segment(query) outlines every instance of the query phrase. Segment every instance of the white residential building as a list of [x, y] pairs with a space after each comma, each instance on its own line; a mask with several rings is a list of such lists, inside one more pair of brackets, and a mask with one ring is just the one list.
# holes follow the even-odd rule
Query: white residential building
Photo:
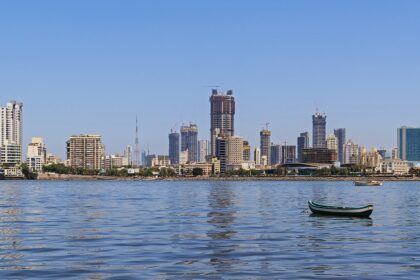
[[209, 154], [210, 156], [210, 145], [208, 140], [200, 140], [198, 141], [199, 157], [199, 162], [202, 163], [206, 162], [206, 158]]
[[358, 164], [359, 158], [359, 145], [355, 144], [354, 144], [352, 140], [348, 140], [344, 146], [344, 164]]
[[46, 148], [43, 139], [40, 137], [33, 137], [31, 143], [28, 144], [27, 153], [27, 158], [26, 162], [27, 162], [29, 168], [34, 171], [41, 172], [42, 170], [42, 166], [46, 163], [47, 157]]
[[16, 165], [22, 163], [22, 112], [23, 104], [15, 101], [11, 101], [4, 107], [0, 107], [0, 146], [1, 152], [0, 163], [8, 165]]
[[408, 174], [411, 167], [410, 163], [408, 161], [404, 161], [399, 159], [389, 159], [391, 160], [386, 160], [382, 161], [381, 166], [381, 172], [385, 174], [403, 175], [407, 175]]

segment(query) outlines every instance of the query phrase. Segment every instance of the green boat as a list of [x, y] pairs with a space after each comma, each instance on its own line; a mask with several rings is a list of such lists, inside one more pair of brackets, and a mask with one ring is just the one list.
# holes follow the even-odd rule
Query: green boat
[[368, 217], [372, 214], [373, 210], [373, 205], [369, 205], [362, 207], [349, 207], [331, 206], [327, 206], [316, 203], [312, 201], [309, 201], [308, 204], [310, 209], [314, 214], [325, 215], [337, 216], [358, 217], [366, 218]]

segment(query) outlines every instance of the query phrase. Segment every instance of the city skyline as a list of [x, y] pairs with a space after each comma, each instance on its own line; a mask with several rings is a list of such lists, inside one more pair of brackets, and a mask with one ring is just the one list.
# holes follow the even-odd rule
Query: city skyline
[[[416, 105], [420, 100], [418, 78], [420, 59], [418, 52], [420, 40], [416, 35], [420, 23], [416, 13], [420, 4], [413, 1], [402, 5], [372, 1], [368, 3], [338, 3], [333, 1], [296, 3], [280, 3], [268, 0], [264, 5], [243, 1], [200, 3], [164, 3], [163, 9], [153, 5], [128, 1], [125, 6], [93, 1], [79, 5], [51, 2], [45, 10], [28, 1], [25, 9], [14, 1], [0, 3], [0, 34], [4, 40], [0, 48], [1, 104], [15, 100], [25, 103], [24, 148], [33, 136], [42, 136], [50, 151], [64, 158], [66, 137], [74, 134], [89, 133], [101, 134], [108, 153], [122, 153], [126, 145], [134, 146], [135, 115], [139, 116], [140, 149], [167, 155], [167, 132], [176, 124], [195, 122], [199, 128], [199, 139], [209, 139], [208, 100], [210, 89], [217, 84], [223, 92], [233, 88], [237, 104], [235, 134], [243, 136], [253, 148], [259, 145], [259, 132], [266, 122], [270, 122], [273, 143], [295, 143], [298, 135], [303, 131], [311, 131], [310, 115], [315, 112], [317, 107], [328, 115], [327, 134], [331, 134], [335, 128], [346, 128], [347, 138], [361, 145], [389, 149], [397, 146], [395, 130], [404, 125], [416, 127], [420, 125], [420, 117], [416, 115]], [[96, 12], [95, 19], [90, 18], [92, 9]]]

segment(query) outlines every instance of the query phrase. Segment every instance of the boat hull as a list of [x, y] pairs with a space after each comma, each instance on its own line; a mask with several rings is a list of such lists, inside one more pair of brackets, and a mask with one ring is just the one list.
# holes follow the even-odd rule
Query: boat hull
[[326, 206], [314, 203], [310, 201], [308, 203], [310, 209], [314, 214], [321, 215], [337, 216], [354, 217], [367, 218], [372, 214], [373, 210], [373, 206], [369, 205], [364, 207], [358, 208], [339, 207], [333, 206]]
[[383, 184], [383, 182], [356, 182], [358, 181], [354, 182], [354, 185], [357, 186], [382, 186]]

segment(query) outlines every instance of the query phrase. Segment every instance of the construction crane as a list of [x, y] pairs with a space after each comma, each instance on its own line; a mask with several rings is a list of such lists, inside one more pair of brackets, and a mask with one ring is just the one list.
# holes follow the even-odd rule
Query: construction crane
[[267, 122], [263, 124], [265, 126], [265, 130], [268, 130], [268, 128], [270, 124], [271, 123]]

